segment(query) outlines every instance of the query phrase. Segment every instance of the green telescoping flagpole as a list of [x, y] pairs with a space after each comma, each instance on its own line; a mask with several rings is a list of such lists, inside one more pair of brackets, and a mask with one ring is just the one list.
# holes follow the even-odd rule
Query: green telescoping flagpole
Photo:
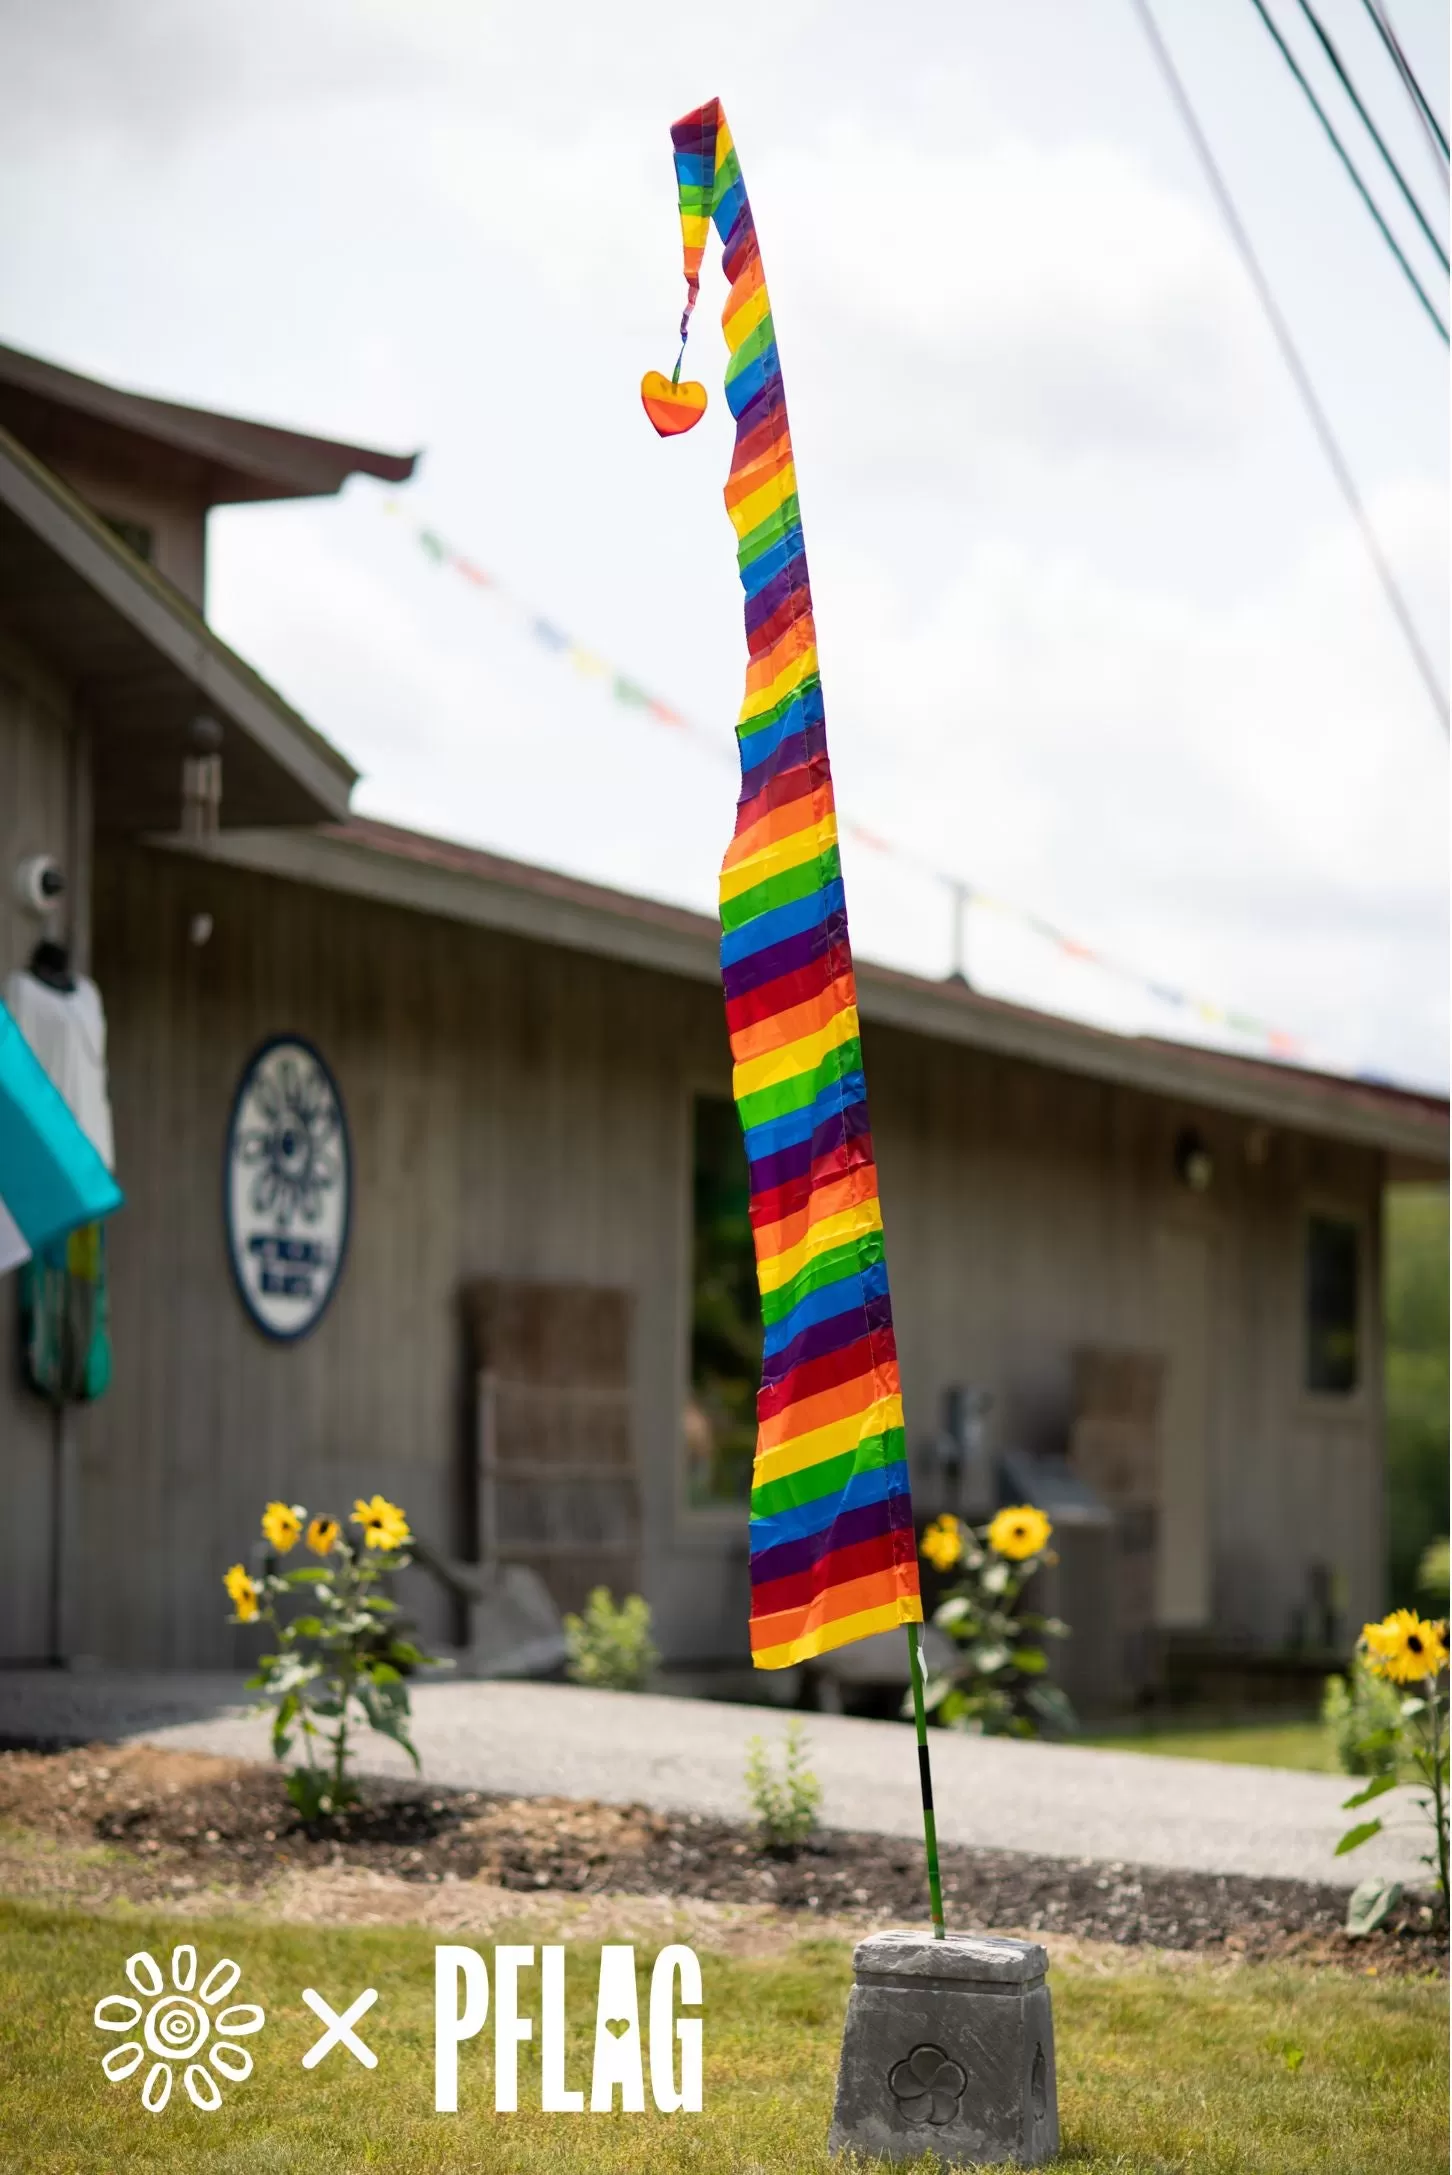
[[945, 1930], [930, 1758], [927, 1733], [924, 1688], [924, 1672], [920, 1625], [908, 1625], [907, 1632], [910, 1654], [910, 1665], [931, 1914], [935, 1940], [945, 1938]]

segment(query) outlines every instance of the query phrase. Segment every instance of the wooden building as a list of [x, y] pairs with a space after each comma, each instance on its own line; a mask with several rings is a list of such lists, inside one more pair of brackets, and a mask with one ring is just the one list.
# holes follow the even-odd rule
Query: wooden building
[[[64, 1498], [65, 1648], [117, 1664], [209, 1667], [240, 1657], [218, 1587], [270, 1495], [338, 1509], [382, 1489], [443, 1552], [468, 1559], [480, 1545], [478, 1292], [612, 1292], [618, 1353], [572, 1377], [569, 1339], [503, 1391], [572, 1413], [551, 1491], [547, 1433], [523, 1434], [492, 1538], [542, 1570], [568, 1603], [591, 1574], [646, 1592], [669, 1659], [728, 1660], [746, 1651], [743, 1395], [752, 1363], [713, 921], [348, 815], [350, 767], [209, 631], [200, 613], [205, 507], [228, 498], [333, 489], [353, 469], [399, 477], [409, 463], [142, 400], [0, 352], [0, 973], [23, 961], [35, 927], [9, 901], [9, 870], [46, 850], [66, 866], [70, 943], [105, 995], [122, 1209], [109, 1231], [112, 1386], [62, 1428], [19, 1378], [10, 1296], [0, 1287], [0, 1445], [10, 1514], [0, 1526], [0, 1659], [44, 1653], [56, 1441], [72, 1463]], [[946, 1391], [967, 1383], [989, 1395], [988, 1448], [1006, 1469], [1088, 1477], [1138, 1564], [1143, 1623], [1156, 1633], [1263, 1652], [1332, 1638], [1382, 1605], [1381, 1198], [1389, 1180], [1446, 1172], [1446, 1101], [1093, 1029], [862, 963], [860, 993], [909, 1427], [925, 1510], [946, 1484], [932, 1453]], [[253, 1053], [283, 1035], [319, 1053], [345, 1115], [351, 1201], [337, 1286], [306, 1336], [264, 1335], [240, 1292], [223, 1196], [233, 1106]], [[180, 836], [181, 774], [199, 713], [222, 727], [221, 831]], [[454, 1629], [446, 1597], [423, 1585], [413, 1599], [435, 1637]]]

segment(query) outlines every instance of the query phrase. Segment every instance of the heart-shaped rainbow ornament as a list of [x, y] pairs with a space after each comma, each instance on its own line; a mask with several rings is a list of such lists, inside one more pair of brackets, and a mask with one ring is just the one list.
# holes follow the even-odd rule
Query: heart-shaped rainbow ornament
[[695, 426], [707, 409], [707, 394], [704, 386], [694, 381], [674, 382], [658, 371], [648, 371], [642, 380], [641, 396], [644, 409], [656, 432], [663, 437], [680, 434]]

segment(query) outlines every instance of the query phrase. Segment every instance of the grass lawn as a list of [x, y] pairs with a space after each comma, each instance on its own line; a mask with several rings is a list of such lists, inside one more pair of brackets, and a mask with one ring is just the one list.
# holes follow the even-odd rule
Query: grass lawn
[[[1187, 1758], [1329, 1773], [1340, 1772], [1331, 1735], [1319, 1720], [1278, 1718], [1220, 1723], [1164, 1721], [1083, 1734], [1072, 1741], [1092, 1746]], [[1348, 1779], [1348, 1791], [1357, 1786]]]
[[[540, 2114], [534, 2049], [522, 2048], [519, 2115], [493, 2114], [490, 2030], [460, 2049], [460, 2115], [433, 2113], [432, 1933], [409, 1927], [320, 1928], [117, 1913], [100, 1917], [0, 1904], [0, 2168], [35, 2175], [103, 2175], [184, 2169], [210, 2175], [341, 2175], [378, 2168], [404, 2175], [636, 2175], [794, 2175], [828, 2166], [824, 2145], [850, 1960], [846, 1942], [818, 1937], [771, 1961], [704, 1955], [705, 2111], [700, 2116]], [[1201, 2175], [1430, 2175], [1447, 2167], [1447, 2003], [1445, 1982], [1376, 1979], [1295, 1968], [1193, 1966], [1070, 1962], [1053, 1970], [1065, 2167], [1083, 2175], [1161, 2175], [1180, 2168]], [[230, 1954], [244, 1967], [235, 1999], [260, 2001], [268, 2012], [252, 2079], [229, 2087], [220, 2112], [201, 2115], [180, 2094], [159, 2117], [141, 2111], [138, 2074], [114, 2086], [101, 2077], [100, 2055], [117, 2041], [92, 2026], [96, 2000], [124, 1988], [125, 1957], [145, 1946], [164, 1963], [178, 1938], [196, 1942], [202, 1969]], [[310, 2073], [299, 2062], [322, 2030], [299, 1996], [313, 1985], [340, 2011], [367, 1985], [382, 1995], [359, 2029], [380, 2060], [370, 2073], [340, 2048]], [[582, 1944], [569, 1950], [569, 2083], [586, 2083], [594, 2023], [596, 1952]]]

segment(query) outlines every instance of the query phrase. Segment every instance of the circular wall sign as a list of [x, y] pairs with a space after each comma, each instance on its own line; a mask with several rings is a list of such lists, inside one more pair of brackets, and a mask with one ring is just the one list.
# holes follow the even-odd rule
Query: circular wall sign
[[254, 1321], [269, 1336], [286, 1341], [300, 1337], [314, 1327], [329, 1303], [343, 1266], [350, 1222], [351, 1158], [346, 1122], [336, 1082], [319, 1052], [298, 1036], [279, 1036], [262, 1045], [247, 1062], [234, 1099], [227, 1135], [224, 1202], [229, 1258], [239, 1293]]

